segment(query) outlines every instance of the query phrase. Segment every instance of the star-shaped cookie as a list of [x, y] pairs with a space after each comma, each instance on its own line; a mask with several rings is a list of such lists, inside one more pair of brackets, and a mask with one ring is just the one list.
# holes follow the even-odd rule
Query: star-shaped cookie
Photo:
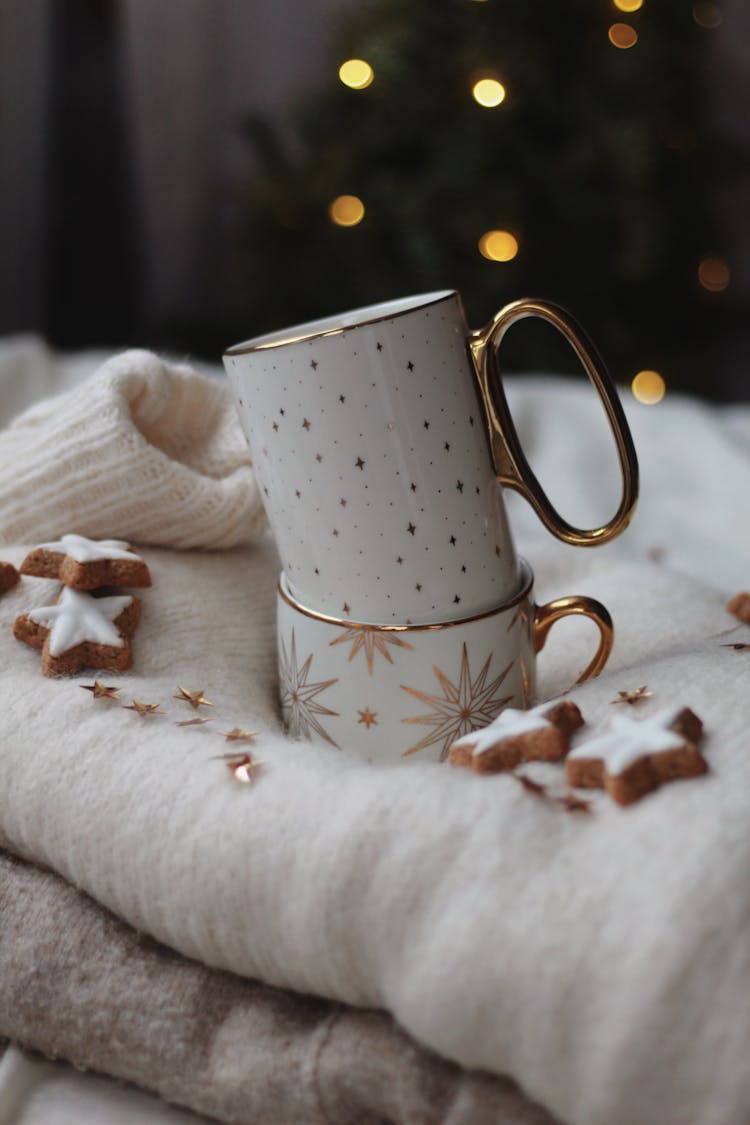
[[34, 609], [16, 618], [13, 628], [14, 635], [19, 641], [42, 650], [42, 672], [48, 676], [76, 673], [84, 667], [121, 671], [132, 667], [132, 652], [130, 639], [139, 621], [141, 602], [130, 594], [97, 598], [85, 592], [63, 587], [55, 604]]
[[76, 534], [66, 534], [56, 541], [41, 544], [28, 554], [21, 565], [21, 574], [59, 579], [64, 585], [80, 590], [89, 590], [108, 586], [145, 587], [151, 585], [150, 573], [146, 564], [129, 546], [127, 542], [119, 540], [92, 540]]
[[606, 732], [589, 739], [575, 748], [566, 759], [567, 780], [571, 786], [579, 788], [605, 788], [618, 804], [626, 805], [636, 801], [650, 791], [671, 780], [699, 776], [708, 771], [707, 763], [697, 748], [703, 732], [703, 722], [688, 708], [673, 708], [660, 711], [646, 719], [637, 721], [622, 713], [613, 717]]
[[450, 746], [449, 758], [452, 765], [467, 767], [481, 773], [496, 772], [513, 769], [523, 761], [558, 761], [565, 757], [569, 749], [571, 734], [585, 723], [578, 707], [569, 700], [555, 703], [545, 703], [526, 711], [507, 708], [490, 724], [461, 738]]

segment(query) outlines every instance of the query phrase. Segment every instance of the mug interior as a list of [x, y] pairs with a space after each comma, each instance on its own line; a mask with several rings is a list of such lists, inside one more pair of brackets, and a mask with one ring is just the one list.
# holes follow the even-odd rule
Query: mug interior
[[343, 331], [347, 329], [391, 319], [457, 296], [456, 290], [443, 290], [424, 294], [419, 294], [362, 307], [258, 336], [232, 346], [225, 351], [223, 355], [234, 355], [298, 342]]

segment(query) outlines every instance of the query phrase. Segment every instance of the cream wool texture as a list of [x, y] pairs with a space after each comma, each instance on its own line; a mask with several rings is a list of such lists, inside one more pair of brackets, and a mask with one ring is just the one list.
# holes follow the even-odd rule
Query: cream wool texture
[[[8, 849], [54, 870], [139, 929], [204, 964], [354, 1005], [385, 1008], [417, 1040], [457, 1063], [509, 1075], [559, 1119], [575, 1125], [745, 1125], [750, 1115], [750, 1004], [750, 832], [748, 654], [721, 645], [750, 640], [750, 629], [724, 613], [727, 597], [748, 584], [749, 411], [717, 411], [679, 400], [630, 411], [645, 477], [642, 512], [625, 538], [598, 552], [573, 551], [552, 543], [517, 505], [510, 515], [522, 550], [534, 563], [540, 600], [574, 592], [602, 599], [618, 629], [614, 655], [600, 679], [569, 691], [588, 723], [574, 743], [602, 729], [618, 691], [646, 684], [654, 695], [637, 709], [641, 718], [669, 706], [690, 706], [704, 721], [708, 776], [667, 786], [626, 810], [594, 792], [592, 816], [575, 816], [531, 796], [510, 776], [482, 777], [428, 762], [373, 768], [342, 751], [287, 739], [278, 715], [274, 628], [277, 557], [267, 539], [250, 548], [213, 551], [143, 550], [155, 582], [143, 595], [143, 620], [135, 641], [135, 669], [117, 679], [124, 697], [160, 702], [167, 715], [145, 719], [105, 701], [95, 701], [73, 681], [41, 679], [36, 654], [16, 644], [9, 629], [15, 615], [48, 597], [47, 580], [27, 579], [0, 599], [0, 836]], [[512, 405], [539, 475], [560, 483], [555, 499], [572, 519], [582, 498], [608, 511], [606, 467], [612, 456], [587, 391], [564, 384], [521, 381], [512, 385]], [[584, 623], [572, 622], [540, 654], [540, 696], [545, 699], [570, 687], [594, 643]], [[257, 749], [266, 764], [253, 786], [237, 785], [214, 755], [227, 748], [216, 729], [259, 729]], [[179, 684], [206, 691], [216, 721], [200, 728], [176, 728], [193, 711], [172, 698]], [[45, 538], [82, 528], [65, 509], [66, 483], [57, 473], [55, 522], [37, 533]], [[563, 768], [534, 763], [528, 775], [562, 791]], [[108, 536], [128, 537], [115, 508], [101, 522]], [[17, 543], [2, 554], [17, 565], [30, 544]], [[76, 475], [74, 514], [81, 517], [81, 479]], [[176, 526], [177, 516], [161, 510], [161, 526]], [[563, 436], [568, 421], [586, 443]], [[548, 442], [542, 412], [555, 420]]]
[[148, 351], [130, 350], [107, 361], [84, 385], [31, 406], [0, 434], [0, 543], [54, 538], [69, 531], [105, 539], [116, 525], [117, 537], [181, 548], [225, 548], [251, 541], [265, 530], [265, 517], [245, 442], [222, 382], [199, 375], [186, 365], [166, 362]]

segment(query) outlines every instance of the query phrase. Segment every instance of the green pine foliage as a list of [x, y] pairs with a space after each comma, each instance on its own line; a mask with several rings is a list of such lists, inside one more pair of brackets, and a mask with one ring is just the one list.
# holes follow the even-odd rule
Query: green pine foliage
[[[245, 124], [260, 166], [246, 190], [244, 257], [255, 285], [251, 295], [251, 331], [258, 332], [378, 300], [446, 287], [460, 289], [471, 325], [479, 326], [506, 302], [526, 294], [554, 299], [575, 313], [599, 343], [617, 379], [627, 379], [643, 366], [662, 370], [670, 384], [705, 389], [702, 356], [711, 338], [739, 315], [730, 291], [709, 294], [698, 284], [697, 265], [707, 252], [725, 256], [712, 217], [717, 185], [737, 164], [710, 124], [705, 79], [713, 33], [696, 25], [688, 0], [646, 0], [639, 13], [619, 13], [610, 0], [373, 0], [342, 19], [331, 80], [292, 109], [281, 130], [257, 118]], [[511, 263], [487, 262], [477, 250], [479, 236], [494, 227], [515, 233], [521, 249]], [[540, 369], [553, 362], [548, 333], [523, 331], [513, 362]], [[358, 195], [367, 209], [361, 224], [337, 228], [328, 217], [329, 202], [342, 193]], [[350, 57], [366, 59], [376, 76], [366, 90], [350, 90], [337, 77], [338, 62]], [[489, 74], [503, 83], [508, 95], [498, 108], [481, 108], [471, 97], [473, 81]], [[638, 33], [638, 44], [625, 51], [610, 45], [607, 29], [615, 22], [629, 23]]]

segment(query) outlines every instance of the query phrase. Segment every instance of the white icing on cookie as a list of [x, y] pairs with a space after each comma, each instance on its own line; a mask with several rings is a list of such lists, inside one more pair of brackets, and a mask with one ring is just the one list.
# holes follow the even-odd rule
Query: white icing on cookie
[[133, 601], [132, 595], [123, 595], [95, 598], [85, 592], [63, 587], [59, 601], [56, 605], [40, 607], [29, 612], [27, 617], [36, 623], [51, 629], [49, 637], [49, 654], [56, 657], [83, 642], [88, 642], [122, 648], [124, 642], [113, 622]]
[[135, 560], [142, 561], [134, 552], [127, 550], [129, 545], [126, 541], [112, 540], [105, 540], [97, 541], [75, 534], [65, 534], [57, 541], [40, 544], [39, 549], [65, 554], [81, 563], [110, 559], [131, 561]]
[[607, 732], [586, 741], [569, 753], [568, 759], [601, 759], [609, 775], [619, 775], [639, 759], [647, 755], [678, 749], [687, 741], [669, 728], [684, 708], [672, 708], [663, 710], [644, 720], [633, 720], [624, 715], [612, 716]]
[[531, 732], [542, 730], [552, 725], [542, 714], [550, 709], [549, 703], [545, 703], [529, 710], [505, 709], [488, 725], [480, 730], [471, 732], [452, 744], [459, 747], [473, 745], [472, 756], [477, 757], [494, 746], [502, 740]]

